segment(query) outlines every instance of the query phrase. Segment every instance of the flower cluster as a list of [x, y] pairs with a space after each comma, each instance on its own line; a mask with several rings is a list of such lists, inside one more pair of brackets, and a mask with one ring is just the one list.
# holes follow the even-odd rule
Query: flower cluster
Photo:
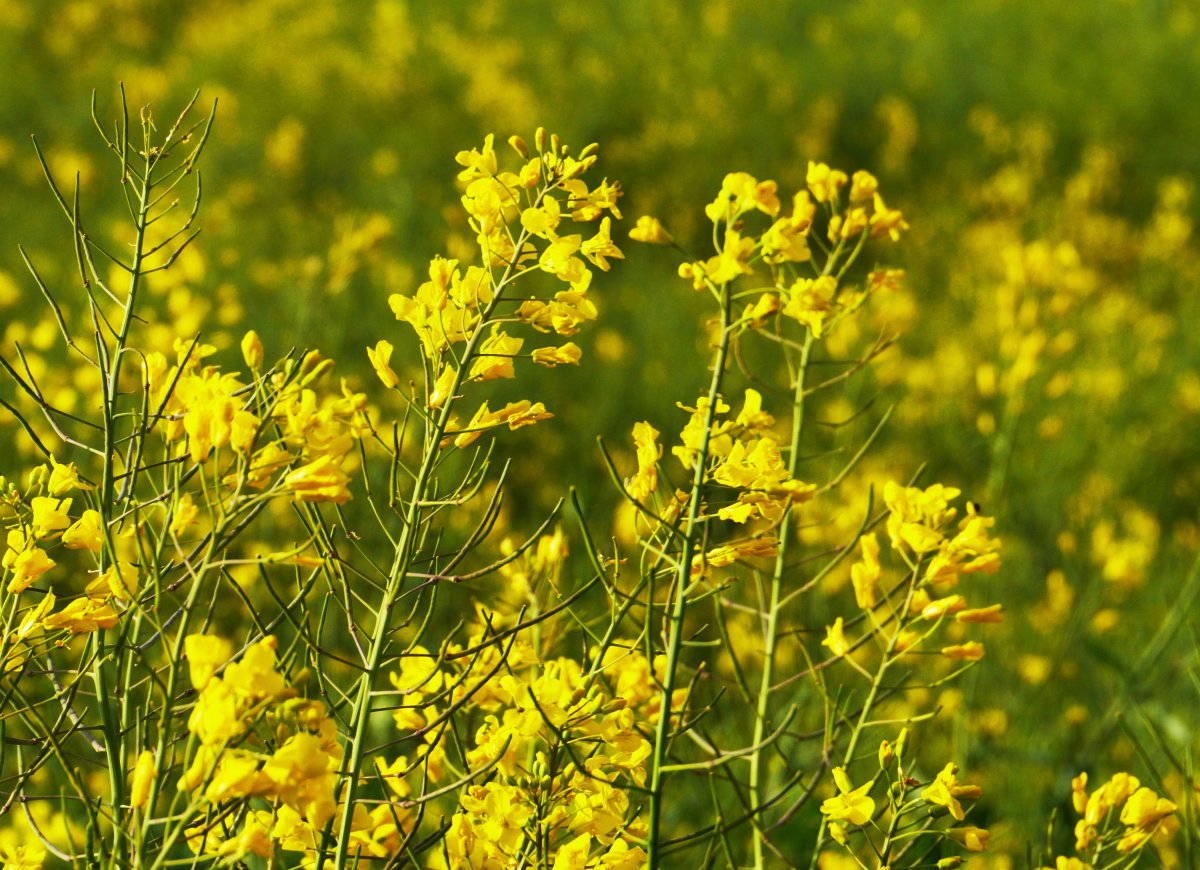
[[[532, 151], [522, 138], [514, 135], [508, 143], [522, 162], [513, 170], [502, 169], [490, 134], [481, 148], [460, 152], [455, 159], [463, 168], [457, 178], [466, 185], [461, 200], [475, 235], [481, 262], [463, 266], [458, 260], [437, 257], [429, 264], [428, 279], [413, 294], [393, 293], [387, 301], [396, 318], [412, 327], [423, 348], [426, 384], [424, 406], [432, 411], [447, 408], [467, 384], [515, 377], [515, 361], [523, 357], [545, 367], [580, 363], [581, 349], [572, 341], [525, 350], [526, 339], [508, 331], [514, 325], [530, 326], [535, 332], [571, 337], [598, 314], [589, 293], [594, 267], [608, 272], [611, 260], [624, 257], [611, 238], [611, 220], [622, 216], [617, 204], [621, 186], [605, 179], [592, 188], [582, 178], [597, 162], [596, 145], [587, 146], [577, 157], [558, 138], [538, 128]], [[512, 430], [552, 417], [541, 402], [522, 400], [494, 410], [484, 401], [466, 424], [452, 417], [445, 426], [456, 448], [468, 447], [485, 431], [506, 425]], [[401, 380], [390, 364], [394, 345], [383, 339], [367, 351], [377, 375], [388, 388], [397, 388]], [[547, 296], [521, 290], [537, 272], [551, 275], [562, 286]], [[567, 231], [568, 222], [581, 224], [598, 221], [599, 225], [593, 236]]]
[[462, 644], [449, 644], [439, 657], [416, 645], [402, 658], [400, 668], [390, 676], [400, 702], [392, 714], [403, 740], [416, 742], [414, 755], [376, 763], [393, 793], [407, 797], [418, 770], [433, 783], [445, 779], [451, 766], [447, 752], [450, 713], [468, 702], [480, 718], [463, 760], [476, 782], [463, 786], [445, 841], [443, 860], [448, 867], [504, 868], [541, 853], [559, 868], [641, 868], [646, 855], [636, 843], [646, 832], [626, 787], [644, 783], [650, 748], [641, 725], [657, 717], [657, 694], [649, 677], [649, 665], [637, 650], [613, 644], [589, 671], [569, 657], [541, 661], [521, 630], [500, 647], [491, 636], [508, 621], [494, 614], [482, 614], [485, 624]]
[[1166, 839], [1179, 829], [1175, 804], [1148, 787], [1142, 786], [1138, 778], [1121, 771], [1088, 794], [1088, 776], [1085, 771], [1072, 780], [1072, 802], [1075, 811], [1080, 817], [1075, 827], [1075, 849], [1081, 855], [1090, 856], [1092, 865], [1103, 866], [1102, 855], [1113, 848], [1120, 856], [1138, 852], [1156, 835]]
[[[756, 519], [765, 521], [764, 529], [695, 556], [694, 571], [726, 566], [742, 558], [775, 556], [777, 540], [771, 531], [780, 521], [788, 507], [808, 501], [814, 496], [818, 487], [792, 478], [773, 432], [775, 419], [763, 409], [761, 393], [747, 388], [741, 410], [733, 417], [728, 416], [732, 408], [719, 398], [710, 413], [708, 397], [700, 396], [695, 407], [679, 406], [691, 416], [680, 434], [680, 443], [671, 450], [687, 471], [691, 471], [704, 448], [707, 458], [704, 474], [710, 498], [701, 505], [701, 512], [742, 526]], [[678, 514], [684, 494], [678, 491], [663, 505], [656, 502], [662, 449], [657, 442], [659, 434], [647, 421], [636, 424], [633, 431], [638, 463], [637, 471], [625, 482], [626, 490], [635, 500], [661, 511], [666, 519]]]
[[[877, 755], [879, 767], [877, 775], [856, 788], [843, 767], [835, 767], [832, 772], [836, 792], [822, 803], [820, 811], [827, 822], [830, 837], [853, 855], [852, 834], [860, 834], [870, 842], [870, 829], [887, 832], [882, 850], [886, 856], [894, 831], [906, 829], [915, 837], [921, 834], [953, 843], [969, 852], [982, 852], [988, 848], [989, 834], [987, 830], [963, 823], [967, 816], [962, 802], [978, 800], [983, 794], [979, 786], [962, 783], [957, 779], [958, 767], [952, 763], [948, 764], [933, 778], [924, 782], [914, 775], [905, 757], [910, 736], [908, 728], [902, 730], [895, 743], [882, 740]], [[930, 820], [949, 815], [953, 826], [946, 830], [928, 828]], [[880, 807], [871, 795], [882, 782], [886, 787], [887, 799]], [[956, 856], [953, 863], [939, 863], [939, 867], [960, 863], [962, 859]]]
[[[149, 400], [163, 422], [163, 435], [169, 443], [184, 439], [192, 461], [202, 463], [224, 446], [232, 447], [237, 461], [225, 478], [226, 482], [261, 490], [274, 483], [297, 501], [348, 501], [350, 478], [345, 469], [347, 457], [366, 428], [366, 395], [352, 391], [343, 378], [339, 394], [318, 396], [313, 388], [334, 365], [314, 350], [299, 360], [288, 360], [277, 370], [262, 374], [263, 347], [254, 332], [247, 333], [242, 343], [243, 356], [255, 377], [255, 384], [243, 385], [234, 373], [222, 373], [218, 367], [201, 364], [215, 349], [210, 345], [176, 342], [176, 362], [170, 366], [163, 354], [153, 352], [146, 356], [146, 375]], [[276, 474], [286, 472], [277, 482]]]
[[[343, 755], [335, 724], [321, 701], [300, 698], [278, 667], [276, 641], [272, 636], [249, 646], [237, 661], [231, 661], [232, 644], [216, 635], [188, 635], [185, 646], [192, 684], [200, 693], [187, 721], [188, 729], [199, 744], [177, 786], [195, 795], [198, 816], [186, 832], [189, 845], [198, 853], [237, 857], [249, 855], [271, 858], [278, 852], [303, 852], [307, 861], [316, 858], [325, 824], [341, 810], [336, 797], [337, 772]], [[349, 851], [362, 857], [387, 858], [396, 852], [412, 812], [399, 804], [383, 803], [370, 812], [356, 805]]]
[[[754, 273], [758, 262], [768, 266], [773, 285], [746, 305], [739, 322], [748, 328], [760, 328], [777, 312], [807, 328], [816, 340], [827, 336], [836, 326], [859, 309], [876, 289], [895, 286], [904, 275], [896, 270], [872, 272], [863, 290], [842, 286], [844, 273], [868, 238], [888, 237], [895, 242], [908, 227], [901, 212], [887, 207], [878, 191], [878, 180], [864, 169], [854, 173], [852, 177], [823, 163], [809, 162], [807, 188], [793, 195], [791, 213], [784, 214], [775, 181], [760, 181], [745, 172], [728, 173], [715, 200], [705, 208], [720, 244], [714, 257], [681, 264], [679, 276], [691, 281], [696, 290], [715, 287]], [[748, 231], [742, 218], [755, 211], [774, 220], [758, 237]], [[647, 217], [632, 234], [634, 238], [652, 242], [665, 240]], [[824, 269], [815, 265], [812, 247], [826, 255]], [[813, 232], [823, 220], [825, 241]], [[810, 267], [806, 275], [797, 268], [802, 265]]]

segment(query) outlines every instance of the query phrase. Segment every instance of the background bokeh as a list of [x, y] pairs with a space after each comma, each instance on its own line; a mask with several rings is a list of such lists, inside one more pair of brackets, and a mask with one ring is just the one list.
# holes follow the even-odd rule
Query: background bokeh
[[[91, 407], [60, 362], [59, 338], [16, 251], [20, 243], [66, 308], [78, 299], [69, 225], [51, 197], [28, 137], [34, 132], [64, 187], [78, 174], [85, 224], [97, 237], [115, 238], [123, 208], [115, 168], [88, 116], [92, 91], [101, 123], [112, 125], [122, 81], [132, 107], [150, 103], [165, 122], [197, 89], [220, 106], [205, 161], [201, 238], [149, 287], [160, 318], [143, 328], [147, 344], [202, 332], [235, 368], [240, 334], [255, 327], [272, 354], [319, 346], [353, 382], [370, 383], [365, 346], [404, 333], [386, 309], [389, 292], [412, 292], [432, 254], [465, 252], [471, 243], [452, 181], [456, 151], [543, 124], [573, 143], [601, 142], [603, 172], [623, 185], [626, 220], [651, 212], [694, 250], [704, 242], [703, 209], [728, 171], [743, 170], [796, 190], [810, 158], [873, 171], [913, 228], [891, 258], [910, 280], [860, 328], [905, 332], [850, 398], [897, 410], [864, 474], [945, 482], [984, 504], [1006, 546], [1006, 569], [986, 582], [1010, 615], [981, 666], [941, 696], [940, 741], [987, 793], [977, 824], [993, 823], [999, 862], [1044, 839], [1047, 812], [1067, 806], [1070, 776], [1088, 769], [1098, 781], [1117, 769], [1163, 776], [1196, 745], [1195, 558], [1200, 542], [1199, 364], [1195, 178], [1200, 161], [1200, 10], [1190, 0], [811, 2], [401, 2], [0, 0], [0, 57], [9, 71], [0, 99], [0, 338], [5, 355], [18, 343], [60, 406]], [[559, 420], [500, 448], [538, 461], [515, 464], [518, 515], [551, 505], [563, 480], [575, 484], [602, 526], [617, 502], [593, 441], [601, 434], [620, 454], [637, 419], [674, 433], [684, 422], [673, 403], [694, 398], [702, 381], [704, 302], [676, 277], [671, 256], [628, 243], [626, 262], [596, 285], [601, 324], [581, 337], [584, 365], [522, 380], [521, 390], [556, 410]], [[0, 432], [1, 472], [15, 474], [31, 453], [26, 438], [6, 420]], [[822, 408], [828, 420], [845, 419], [856, 407]]]

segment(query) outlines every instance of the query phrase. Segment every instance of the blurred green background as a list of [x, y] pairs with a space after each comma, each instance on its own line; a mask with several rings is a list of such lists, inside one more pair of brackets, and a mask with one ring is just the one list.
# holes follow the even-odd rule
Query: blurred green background
[[[906, 331], [899, 347], [876, 365], [856, 398], [900, 407], [869, 468], [905, 480], [924, 462], [924, 479], [959, 486], [997, 518], [1007, 563], [989, 591], [1010, 613], [981, 667], [941, 697], [947, 751], [988, 791], [977, 825], [995, 824], [996, 867], [1043, 837], [1049, 809], [1066, 810], [1070, 776], [1086, 768], [1097, 782], [1117, 769], [1168, 775], [1165, 748], [1181, 758], [1196, 742], [1194, 603], [1188, 572], [1200, 544], [1200, 455], [1195, 434], [1200, 413], [1195, 177], [1200, 159], [1200, 6], [1184, 0], [1101, 0], [1063, 4], [992, 0], [827, 3], [635, 2], [204, 2], [0, 0], [0, 57], [9, 71], [0, 100], [0, 335], [6, 355], [18, 341], [65, 404], [89, 402], [52, 373], [62, 353], [15, 247], [21, 243], [65, 305], [75, 292], [69, 226], [51, 199], [27, 136], [35, 132], [60, 180], [78, 174], [89, 231], [115, 237], [123, 208], [116, 173], [87, 112], [93, 89], [101, 121], [112, 124], [122, 81], [132, 107], [150, 102], [164, 122], [197, 90], [220, 103], [204, 170], [206, 194], [197, 246], [151, 287], [162, 320], [144, 330], [150, 344], [201, 331], [235, 368], [237, 338], [254, 326], [272, 355], [318, 345], [360, 387], [372, 383], [364, 348], [384, 337], [405, 348], [409, 336], [386, 309], [389, 292], [412, 292], [433, 254], [465, 252], [470, 241], [453, 182], [455, 152], [543, 124], [573, 144], [601, 143], [601, 173], [622, 182], [626, 220], [654, 213], [692, 250], [704, 243], [703, 210], [727, 171], [743, 170], [795, 191], [810, 159], [875, 171], [889, 204], [902, 209], [913, 228], [888, 261], [907, 269], [909, 288], [875, 313], [874, 329]], [[546, 481], [575, 483], [602, 525], [617, 503], [592, 440], [596, 434], [626, 452], [629, 428], [641, 418], [672, 434], [684, 423], [673, 402], [693, 399], [703, 381], [702, 300], [677, 278], [670, 254], [628, 243], [627, 260], [595, 283], [601, 323], [581, 336], [583, 366], [526, 374], [517, 390], [557, 411], [557, 423], [502, 445], [517, 457], [537, 447], [539, 463], [517, 463], [519, 512], [542, 509], [559, 495]], [[6, 423], [0, 437], [5, 472], [13, 475], [30, 454], [26, 439]]]

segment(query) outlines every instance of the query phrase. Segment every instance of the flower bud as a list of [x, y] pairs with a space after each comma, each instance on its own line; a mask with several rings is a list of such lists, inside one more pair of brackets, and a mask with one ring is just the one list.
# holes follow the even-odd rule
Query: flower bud
[[140, 754], [132, 775], [132, 779], [130, 795], [130, 808], [140, 808], [146, 805], [153, 782], [157, 772], [153, 751], [146, 750]]
[[47, 482], [50, 471], [43, 465], [39, 465], [31, 470], [29, 474], [29, 489], [34, 489], [39, 488]]
[[258, 371], [262, 365], [264, 354], [263, 346], [256, 331], [250, 330], [243, 337], [240, 345], [243, 358], [252, 371]]
[[535, 146], [539, 154], [545, 151], [545, 142], [546, 136], [544, 128], [539, 126], [536, 130], [535, 135]]
[[527, 143], [521, 136], [515, 134], [508, 139], [508, 143], [523, 159], [528, 159], [530, 155]]
[[885, 771], [889, 768], [894, 758], [894, 751], [891, 744], [886, 740], [882, 740], [878, 752], [878, 760], [880, 768]]

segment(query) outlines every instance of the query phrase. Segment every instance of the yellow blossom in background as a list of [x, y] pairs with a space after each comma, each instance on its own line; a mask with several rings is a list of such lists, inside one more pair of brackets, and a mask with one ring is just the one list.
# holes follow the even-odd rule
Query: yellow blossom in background
[[972, 826], [950, 828], [949, 835], [954, 841], [962, 844], [969, 852], [979, 852], [988, 851], [989, 831]]
[[985, 649], [982, 643], [971, 641], [966, 643], [947, 646], [942, 648], [941, 653], [944, 656], [951, 659], [973, 662], [981, 660], [985, 653]]
[[834, 656], [845, 656], [850, 650], [850, 644], [844, 635], [843, 622], [843, 618], [838, 616], [834, 623], [826, 628], [826, 636], [821, 645], [828, 647]]
[[665, 245], [670, 243], [674, 240], [656, 217], [644, 215], [638, 218], [635, 227], [628, 233], [631, 239], [644, 243]]

